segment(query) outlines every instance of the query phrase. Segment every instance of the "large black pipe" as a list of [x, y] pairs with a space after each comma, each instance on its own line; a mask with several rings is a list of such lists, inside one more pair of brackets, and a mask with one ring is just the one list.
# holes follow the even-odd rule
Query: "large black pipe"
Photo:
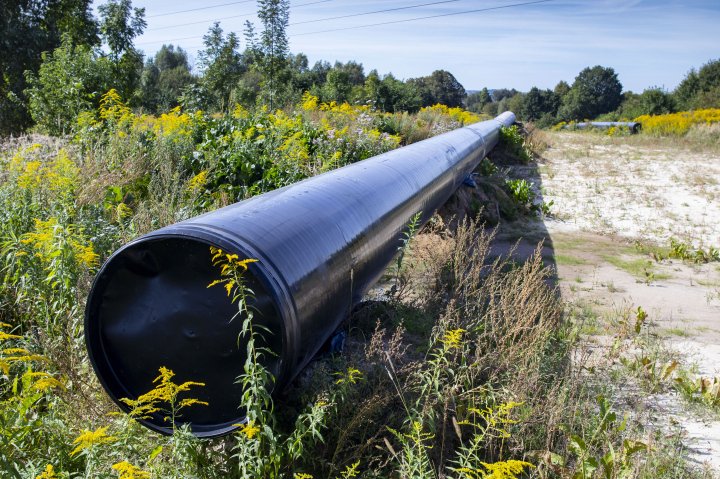
[[581, 122], [579, 123], [566, 125], [565, 129], [575, 127], [578, 129], [585, 129], [589, 127], [597, 128], [602, 130], [609, 129], [613, 127], [619, 127], [626, 128], [633, 134], [637, 134], [640, 130], [642, 128], [642, 124], [639, 122]]
[[[238, 406], [243, 388], [235, 380], [243, 371], [247, 350], [239, 336], [242, 320], [233, 318], [237, 310], [222, 287], [206, 288], [219, 277], [219, 269], [212, 266], [210, 246], [257, 261], [249, 265], [247, 286], [254, 291], [255, 320], [272, 331], [264, 337], [276, 356], [266, 355], [265, 365], [275, 377], [274, 394], [282, 390], [295, 377], [383, 273], [396, 253], [407, 224], [420, 211], [422, 224], [426, 223], [497, 143], [501, 126], [510, 126], [516, 118], [510, 111], [497, 117], [368, 159], [152, 232], [121, 247], [104, 263], [96, 277], [86, 306], [85, 339], [91, 362], [104, 388], [121, 409], [129, 411], [120, 398], [134, 399], [152, 389], [161, 366], [174, 370], [176, 382], [193, 381], [205, 383], [185, 394], [210, 404], [187, 407], [179, 421], [189, 423], [195, 436], [214, 437], [229, 433], [245, 418]], [[139, 421], [153, 430], [170, 434], [169, 424], [160, 413]]]

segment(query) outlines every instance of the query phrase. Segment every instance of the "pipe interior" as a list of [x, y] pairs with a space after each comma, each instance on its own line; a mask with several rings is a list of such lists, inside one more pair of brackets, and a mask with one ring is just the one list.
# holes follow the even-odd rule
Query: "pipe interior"
[[[190, 423], [195, 435], [215, 435], [244, 420], [244, 412], [238, 407], [243, 388], [236, 380], [243, 373], [246, 360], [247, 339], [240, 335], [244, 318], [238, 315], [238, 303], [232, 304], [224, 285], [207, 286], [220, 277], [220, 266], [213, 266], [208, 243], [184, 237], [150, 239], [126, 246], [105, 265], [96, 282], [90, 314], [95, 316], [89, 323], [94, 325], [89, 343], [90, 353], [98, 373], [114, 400], [127, 411], [119, 398], [136, 399], [159, 384], [153, 382], [159, 375], [159, 368], [165, 367], [175, 372], [174, 383], [179, 384], [189, 381], [204, 383], [180, 394], [178, 400], [192, 398], [207, 402], [207, 406], [193, 405], [182, 410], [178, 423]], [[274, 376], [278, 377], [283, 350], [283, 332], [281, 314], [267, 289], [252, 266], [244, 275], [246, 285], [255, 295], [248, 303], [254, 312], [253, 322], [269, 329], [273, 334], [263, 331], [264, 339], [257, 340], [257, 346], [267, 346], [278, 355], [264, 354], [264, 364]], [[144, 421], [150, 427], [161, 432], [168, 432], [164, 414], [156, 413]]]

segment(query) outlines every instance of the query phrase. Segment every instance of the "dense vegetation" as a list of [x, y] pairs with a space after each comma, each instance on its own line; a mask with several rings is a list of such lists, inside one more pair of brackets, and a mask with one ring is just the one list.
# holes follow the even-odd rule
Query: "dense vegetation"
[[[129, 0], [111, 0], [99, 8], [101, 19], [95, 22], [85, 0], [0, 1], [0, 21], [8, 33], [0, 52], [0, 135], [30, 131], [44, 133], [3, 142], [0, 157], [0, 474], [15, 478], [250, 477], [308, 479], [313, 477], [512, 478], [521, 474], [582, 478], [600, 474], [610, 477], [677, 475], [692, 472], [673, 455], [680, 449], [654, 449], [616, 417], [580, 365], [570, 362], [581, 326], [564, 313], [539, 249], [528, 262], [490, 254], [490, 237], [471, 219], [447, 227], [438, 216], [422, 237], [410, 223], [401, 253], [386, 278], [393, 286], [350, 316], [345, 325], [351, 340], [344, 354], [315, 363], [287, 394], [271, 399], [262, 387], [271, 379], [253, 354], [240, 377], [248, 392], [237, 401], [251, 420], [227, 439], [199, 440], [179, 426], [169, 438], [142, 429], [133, 419], [156, 409], [176, 418], [184, 408], [210, 406], [191, 400], [198, 382], [177, 383], [171, 370], [158, 370], [157, 387], [139, 398], [127, 398], [133, 414], [120, 415], [92, 373], [83, 341], [83, 310], [92, 278], [99, 266], [117, 247], [152, 230], [510, 110], [539, 124], [622, 111], [628, 102], [612, 68], [584, 69], [572, 85], [562, 82], [552, 91], [484, 90], [470, 95], [447, 70], [404, 81], [372, 71], [353, 61], [309, 65], [305, 54], [290, 54], [285, 33], [288, 3], [283, 0], [259, 0], [260, 33], [248, 24], [243, 41], [215, 24], [206, 35], [195, 73], [184, 49], [169, 44], [147, 60], [132, 42], [146, 27], [143, 9], [133, 9]], [[548, 213], [526, 180], [509, 180], [487, 158], [479, 166], [478, 186], [504, 199], [494, 220]], [[712, 103], [717, 80], [705, 66], [670, 96], [685, 105]], [[514, 127], [502, 130], [498, 154], [524, 164], [531, 162], [533, 141]], [[219, 282], [242, 297], [245, 262], [215, 250]], [[679, 117], [690, 124], [716, 115], [697, 112]], [[240, 333], [249, 337], [252, 352], [256, 335], [249, 321]], [[469, 204], [476, 216], [486, 204]]]

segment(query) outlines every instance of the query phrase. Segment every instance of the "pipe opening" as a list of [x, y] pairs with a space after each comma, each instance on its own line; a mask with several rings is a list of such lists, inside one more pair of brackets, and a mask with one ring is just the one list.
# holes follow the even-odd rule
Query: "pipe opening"
[[[235, 381], [244, 371], [247, 354], [247, 339], [240, 336], [244, 317], [237, 316], [238, 305], [232, 302], [223, 285], [207, 286], [220, 278], [221, 267], [213, 266], [209, 243], [188, 237], [149, 237], [123, 247], [104, 264], [95, 281], [86, 313], [85, 335], [91, 362], [104, 387], [114, 401], [127, 413], [129, 409], [120, 398], [135, 399], [156, 387], [160, 367], [166, 367], [174, 372], [173, 383], [180, 384], [189, 381], [204, 383], [178, 395], [178, 400], [194, 398], [209, 405], [192, 405], [180, 411], [179, 424], [189, 423], [194, 434], [200, 437], [212, 437], [226, 434], [245, 419], [244, 411], [239, 408], [243, 387]], [[262, 331], [265, 340], [256, 339], [256, 347], [268, 347], [275, 355], [265, 354], [261, 361], [275, 378], [279, 377], [286, 347], [282, 315], [257, 263], [251, 263], [243, 276], [254, 297], [248, 303], [254, 312], [253, 323], [267, 328], [272, 334]], [[141, 422], [155, 431], [167, 434], [173, 431], [166, 414], [155, 413]], [[244, 259], [249, 258], [241, 251], [228, 251]]]

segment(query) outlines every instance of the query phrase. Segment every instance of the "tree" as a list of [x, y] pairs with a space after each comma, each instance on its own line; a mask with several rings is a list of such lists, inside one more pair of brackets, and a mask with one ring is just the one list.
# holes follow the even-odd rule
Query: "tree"
[[197, 80], [190, 72], [187, 54], [181, 47], [175, 48], [172, 44], [168, 46], [163, 45], [153, 58], [147, 60], [140, 79], [140, 86], [142, 101], [142, 105], [146, 110], [154, 113], [158, 111], [166, 112], [179, 105], [179, 97], [183, 89]]
[[490, 102], [483, 106], [482, 111], [482, 113], [484, 113], [492, 117], [494, 117], [498, 115], [498, 110], [499, 104], [494, 102]]
[[143, 65], [143, 55], [134, 48], [133, 39], [142, 34], [147, 24], [144, 18], [145, 14], [145, 8], [132, 8], [131, 0], [109, 0], [107, 4], [102, 5], [98, 8], [101, 17], [100, 32], [103, 39], [110, 49], [110, 54], [114, 66], [116, 81], [116, 87], [124, 99], [132, 104], [135, 91], [139, 84]]
[[671, 95], [662, 89], [656, 86], [645, 90], [640, 97], [640, 107], [642, 115], [659, 115], [669, 113], [675, 111], [675, 104]]
[[288, 65], [289, 45], [286, 33], [289, 17], [289, 0], [258, 0], [258, 17], [263, 25], [263, 30], [257, 43], [250, 37], [251, 45], [254, 55], [254, 62], [257, 66], [264, 79], [261, 95], [261, 101], [269, 105], [271, 111], [282, 97], [290, 80], [291, 74], [287, 67]]
[[102, 19], [100, 27], [100, 33], [110, 49], [114, 62], [118, 63], [122, 54], [134, 48], [133, 39], [142, 34], [147, 24], [144, 19], [145, 13], [145, 8], [139, 8], [132, 9], [132, 4], [130, 0], [110, 0], [107, 4], [101, 5], [98, 9]]
[[239, 51], [239, 41], [235, 33], [231, 32], [226, 38], [223, 34], [223, 30], [216, 21], [204, 38], [205, 49], [199, 52], [198, 58], [203, 72], [202, 81], [204, 87], [218, 97], [220, 111], [230, 110], [230, 96], [241, 76], [247, 69], [243, 64], [241, 55]]
[[553, 122], [560, 104], [560, 100], [553, 90], [541, 90], [534, 86], [523, 98], [523, 105], [519, 115], [525, 120], [531, 120], [536, 122], [545, 116], [544, 124]]
[[701, 92], [708, 92], [720, 86], [720, 60], [712, 60], [702, 66], [698, 73], [699, 84]]
[[497, 89], [493, 91], [492, 95], [493, 101], [498, 102], [506, 98], [511, 98], [519, 92], [513, 88], [509, 90], [504, 88], [502, 89]]
[[321, 100], [324, 102], [328, 102], [335, 101], [339, 103], [346, 102], [348, 99], [353, 85], [350, 82], [350, 76], [347, 71], [340, 69], [332, 68], [327, 75], [327, 80], [322, 89], [322, 95]]
[[65, 134], [73, 130], [76, 118], [81, 112], [96, 109], [103, 94], [112, 88], [113, 76], [111, 63], [97, 48], [81, 45], [73, 46], [71, 36], [66, 34], [60, 47], [51, 54], [42, 53], [43, 62], [36, 77], [32, 72], [27, 72], [27, 81], [30, 86], [25, 92], [29, 100], [29, 109], [33, 119], [42, 130], [52, 135]]
[[712, 60], [702, 66], [699, 71], [691, 69], [683, 80], [674, 91], [674, 95], [678, 107], [686, 110], [702, 108], [720, 108], [720, 60]]
[[334, 68], [342, 71], [347, 73], [349, 82], [353, 86], [363, 85], [365, 81], [364, 69], [362, 64], [351, 60], [344, 64], [338, 61], [335, 62]]
[[683, 80], [675, 90], [675, 96], [683, 109], [689, 109], [697, 96], [701, 93], [700, 80], [697, 72], [693, 67], [687, 74]]
[[570, 87], [568, 83], [563, 80], [561, 80], [555, 87], [553, 91], [554, 91], [555, 94], [561, 101], [570, 90]]
[[99, 43], [98, 28], [90, 9], [91, 0], [0, 0], [0, 70], [0, 136], [19, 132], [31, 125], [32, 117], [27, 107], [27, 99], [24, 92], [28, 87], [25, 72], [38, 73], [42, 60], [41, 53], [51, 52], [60, 46], [63, 34], [69, 35], [71, 43], [75, 45], [93, 46]]
[[515, 113], [518, 118], [522, 118], [523, 112], [524, 95], [522, 93], [518, 93], [507, 100], [507, 110]]
[[583, 69], [576, 78], [569, 92], [563, 97], [563, 104], [559, 112], [559, 117], [564, 121], [588, 119], [593, 119], [602, 114], [614, 111], [619, 107], [622, 101], [622, 85], [619, 81], [615, 72], [612, 68], [605, 68], [601, 66]]
[[431, 106], [439, 103], [451, 107], [459, 107], [463, 106], [467, 95], [464, 88], [451, 73], [443, 70], [436, 70], [430, 76], [413, 79], [409, 79], [408, 83], [414, 84], [421, 94], [423, 107]]
[[468, 95], [467, 100], [467, 110], [477, 112], [479, 113], [486, 104], [492, 102], [490, 94], [487, 88], [483, 88], [483, 90]]

